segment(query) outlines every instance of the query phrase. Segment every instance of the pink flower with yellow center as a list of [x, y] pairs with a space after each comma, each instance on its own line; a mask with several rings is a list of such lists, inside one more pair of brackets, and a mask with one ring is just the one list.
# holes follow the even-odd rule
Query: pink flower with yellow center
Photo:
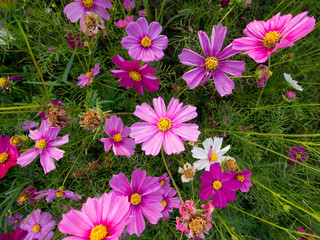
[[93, 77], [99, 74], [100, 70], [100, 66], [98, 62], [93, 69], [92, 69], [86, 73], [85, 74], [81, 74], [78, 78], [80, 81], [76, 84], [81, 88], [88, 85], [93, 84], [94, 80], [94, 78]]
[[5, 137], [0, 136], [0, 179], [3, 178], [9, 169], [9, 168], [17, 165], [17, 160], [19, 156], [19, 153], [16, 147], [10, 144], [10, 137], [8, 136], [3, 136]]
[[52, 189], [47, 189], [49, 190], [43, 190], [36, 193], [37, 194], [38, 194], [35, 198], [35, 199], [39, 199], [43, 197], [46, 197], [46, 201], [49, 202], [53, 199], [55, 198], [59, 198], [64, 199], [69, 198], [75, 200], [81, 200], [82, 198], [80, 195], [76, 194], [75, 194], [71, 191], [59, 190], [61, 189], [56, 190]]

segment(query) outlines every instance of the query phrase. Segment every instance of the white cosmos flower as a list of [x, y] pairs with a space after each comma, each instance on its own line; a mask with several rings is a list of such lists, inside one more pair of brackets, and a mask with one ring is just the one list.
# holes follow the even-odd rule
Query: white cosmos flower
[[295, 89], [301, 91], [303, 91], [303, 89], [300, 85], [299, 86], [297, 81], [292, 79], [291, 74], [284, 73], [284, 76], [287, 82]]
[[197, 159], [200, 159], [193, 164], [197, 170], [201, 170], [205, 168], [206, 172], [210, 169], [210, 165], [217, 162], [221, 164], [221, 161], [225, 159], [225, 156], [222, 156], [230, 149], [230, 145], [222, 149], [221, 148], [223, 140], [223, 138], [214, 138], [214, 140], [211, 138], [207, 138], [203, 143], [204, 149], [198, 147], [194, 147], [192, 150], [192, 156]]

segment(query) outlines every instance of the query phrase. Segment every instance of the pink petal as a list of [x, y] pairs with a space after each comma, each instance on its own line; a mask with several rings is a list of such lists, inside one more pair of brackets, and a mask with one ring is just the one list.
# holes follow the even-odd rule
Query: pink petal
[[37, 148], [30, 150], [22, 153], [18, 159], [17, 162], [17, 164], [21, 165], [23, 167], [27, 166], [29, 164], [36, 158], [39, 153], [40, 150]]
[[145, 121], [150, 122], [157, 123], [159, 119], [159, 115], [146, 103], [145, 102], [140, 105], [142, 106], [137, 105], [136, 107], [136, 111], [133, 114], [138, 117]]
[[70, 20], [72, 22], [76, 22], [85, 12], [85, 8], [82, 2], [72, 2], [65, 6], [64, 11], [64, 12]]
[[142, 84], [145, 89], [150, 92], [155, 91], [159, 89], [159, 81], [157, 77], [149, 76], [148, 77], [144, 76], [142, 80]]
[[156, 74], [157, 72], [158, 71], [154, 69], [148, 64], [146, 64], [142, 66], [139, 71], [141, 75], [143, 75]]
[[127, 37], [123, 37], [121, 43], [123, 47], [123, 48], [128, 49], [132, 48], [133, 47], [141, 45], [141, 43], [138, 38], [133, 37], [129, 36], [125, 36]]
[[205, 75], [207, 70], [206, 69], [204, 66], [203, 67], [199, 67], [189, 71], [185, 73], [182, 77], [185, 81], [186, 79], [187, 85], [188, 85], [190, 89], [192, 89], [198, 86]]
[[140, 60], [140, 58], [143, 62], [142, 56], [141, 56], [144, 49], [141, 45], [140, 43], [138, 46], [134, 46], [129, 49], [128, 53], [130, 57], [134, 60]]
[[148, 220], [151, 224], [156, 224], [162, 216], [161, 211], [164, 209], [159, 200], [159, 202], [152, 201], [147, 203], [142, 203], [141, 209], [143, 214]]
[[145, 153], [146, 155], [150, 155], [150, 154], [154, 156], [158, 155], [160, 151], [162, 145], [163, 139], [163, 132], [159, 131], [157, 133], [144, 142], [142, 146], [142, 150], [146, 152]]
[[217, 69], [212, 73], [216, 88], [218, 92], [221, 96], [223, 96], [231, 94], [234, 87], [234, 82], [224, 73], [221, 70]]
[[64, 153], [66, 152], [62, 150], [54, 147], [48, 147], [45, 149], [50, 156], [51, 157], [57, 160], [57, 161], [61, 159], [62, 158], [63, 158]]
[[125, 175], [122, 173], [117, 174], [119, 175], [113, 175], [112, 179], [109, 182], [110, 187], [114, 190], [124, 195], [127, 195], [131, 193], [131, 188], [130, 184], [127, 179]]
[[164, 98], [159, 97], [158, 98], [154, 98], [153, 101], [154, 108], [157, 114], [160, 118], [165, 118], [166, 116], [166, 108], [165, 103], [163, 99]]
[[179, 103], [179, 99], [172, 98], [168, 106], [167, 111], [167, 117], [170, 119], [172, 119], [175, 114], [176, 116], [176, 113], [180, 111], [183, 104], [184, 103]]
[[98, 225], [101, 223], [102, 209], [100, 209], [101, 205], [99, 203], [98, 205], [99, 201], [97, 198], [88, 198], [85, 204], [82, 205], [82, 209], [81, 210], [90, 220], [93, 225]]
[[[143, 62], [147, 63], [155, 60], [155, 57], [154, 53], [151, 48], [142, 48], [142, 49], [141, 53], [140, 58]], [[129, 52], [131, 50], [130, 48]]]
[[111, 4], [110, 0], [93, 0], [94, 4], [99, 5], [99, 6], [107, 8], [112, 9], [112, 2]]
[[254, 20], [254, 21], [248, 24], [243, 32], [246, 36], [258, 39], [263, 39], [266, 33], [266, 30], [264, 26], [265, 24], [265, 22], [261, 21]]
[[154, 46], [151, 46], [150, 48], [153, 53], [154, 57], [154, 59], [157, 61], [159, 61], [164, 57], [164, 53], [161, 49]]
[[211, 55], [212, 51], [210, 41], [206, 33], [200, 30], [199, 32], [198, 30], [198, 35], [200, 43], [201, 46], [204, 53], [206, 57], [211, 57]]
[[127, 140], [118, 143], [114, 143], [113, 147], [113, 151], [115, 155], [120, 155], [125, 156], [129, 158], [134, 154], [134, 151], [131, 146], [126, 144], [126, 142], [131, 141], [135, 142], [131, 139], [125, 139]]
[[143, 217], [142, 213], [138, 207], [131, 207], [130, 212], [127, 214], [133, 216], [133, 220], [127, 225], [127, 228], [128, 232], [130, 235], [135, 234], [139, 237], [140, 237], [140, 234], [144, 231], [145, 227], [145, 221]]
[[106, 123], [106, 127], [104, 129], [107, 134], [112, 137], [116, 134], [120, 133], [122, 131], [123, 127], [123, 123], [121, 119], [115, 115], [114, 115], [109, 118]]
[[230, 57], [234, 55], [239, 53], [240, 51], [241, 50], [236, 50], [233, 48], [233, 44], [229, 44], [226, 48], [221, 51], [217, 56], [217, 60], [219, 60], [219, 61]]
[[92, 9], [92, 10], [95, 14], [99, 15], [101, 21], [103, 17], [105, 19], [108, 21], [110, 19], [110, 15], [108, 11], [103, 7], [97, 6], [99, 5], [94, 5]]
[[[150, 26], [149, 24], [148, 35], [152, 41], [153, 43], [154, 38], [155, 38], [161, 33], [162, 29], [161, 25], [157, 22], [151, 22]], [[166, 37], [165, 35], [164, 37]]]
[[147, 140], [157, 133], [159, 130], [157, 125], [149, 123], [141, 122], [137, 122], [139, 123], [135, 123], [131, 126], [131, 130], [130, 137], [134, 138], [136, 143], [141, 143]]
[[140, 36], [142, 36], [141, 39], [146, 36], [148, 35], [150, 37], [148, 33], [148, 23], [146, 19], [147, 18], [141, 17], [136, 20], [137, 23], [140, 27], [142, 35]]
[[46, 174], [51, 171], [55, 169], [56, 167], [55, 168], [55, 163], [53, 159], [49, 154], [47, 151], [47, 149], [43, 149], [40, 154], [40, 162], [44, 170], [45, 175]]
[[41, 134], [40, 133], [37, 129], [35, 130], [30, 130], [30, 131], [28, 136], [32, 139], [36, 141], [40, 140], [41, 138]]
[[217, 55], [220, 51], [224, 41], [227, 31], [227, 27], [225, 27], [221, 24], [217, 26], [215, 25], [213, 26], [211, 38], [211, 43], [212, 55], [213, 57], [217, 56]]
[[180, 152], [186, 150], [182, 141], [175, 133], [176, 132], [166, 131], [164, 135], [163, 146], [166, 153], [166, 154], [171, 155], [172, 153], [179, 154]]
[[198, 136], [199, 136], [201, 132], [198, 130], [199, 126], [195, 124], [178, 124], [178, 125], [174, 127], [172, 131], [177, 135], [182, 138], [186, 140], [193, 141], [191, 142], [195, 142], [198, 140]]
[[185, 105], [187, 106], [182, 107], [180, 111], [173, 116], [172, 117], [172, 123], [176, 124], [179, 123], [185, 122], [190, 120], [196, 118], [198, 115], [196, 111], [197, 108], [193, 106], [189, 105]]
[[140, 40], [141, 41], [144, 36], [144, 35], [140, 26], [137, 22], [132, 22], [128, 24], [126, 28], [126, 33], [127, 31], [128, 36], [130, 36]]
[[60, 146], [65, 144], [65, 143], [69, 142], [69, 134], [65, 135], [60, 138], [55, 138], [57, 139], [48, 143], [48, 146], [52, 146], [52, 147], [56, 146]]
[[135, 92], [136, 91], [141, 94], [144, 95], [143, 86], [141, 82], [135, 82], [134, 85]]
[[98, 74], [99, 74], [100, 70], [100, 64], [98, 63], [96, 63], [94, 68], [92, 69], [91, 70], [91, 71], [94, 77], [95, 76]]
[[243, 73], [246, 69], [245, 68], [245, 62], [243, 61], [223, 61], [218, 63], [218, 68], [227, 73], [233, 76], [240, 77], [242, 77], [242, 71]]
[[190, 66], [202, 66], [205, 64], [205, 60], [204, 57], [203, 57], [197, 53], [189, 49], [184, 48], [182, 51], [182, 53], [178, 55], [179, 58], [181, 63]]
[[152, 38], [152, 42], [151, 47], [153, 47], [153, 46], [158, 48], [162, 50], [166, 49], [168, 45], [168, 40], [167, 36], [163, 35], [159, 35], [159, 36], [153, 39]]
[[250, 37], [243, 37], [241, 38], [235, 39], [232, 44], [234, 49], [237, 50], [243, 51], [244, 50], [248, 50], [255, 49], [264, 48], [262, 45], [262, 41], [263, 40]]

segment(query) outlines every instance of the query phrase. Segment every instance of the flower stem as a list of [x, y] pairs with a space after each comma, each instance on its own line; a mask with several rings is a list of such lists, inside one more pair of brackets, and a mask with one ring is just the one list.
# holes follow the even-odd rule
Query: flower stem
[[259, 103], [260, 100], [264, 91], [266, 85], [269, 79], [269, 75], [271, 64], [271, 54], [268, 59], [268, 69], [265, 83], [263, 87], [261, 92], [260, 93], [259, 97], [257, 101], [256, 108], [258, 107]]

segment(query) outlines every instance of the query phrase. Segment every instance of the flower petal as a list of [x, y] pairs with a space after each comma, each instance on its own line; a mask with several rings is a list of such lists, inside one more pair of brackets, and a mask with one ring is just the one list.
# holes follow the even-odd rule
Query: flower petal
[[242, 73], [246, 70], [245, 67], [245, 62], [243, 61], [221, 61], [223, 62], [219, 62], [218, 68], [227, 73], [233, 76], [240, 77], [242, 77]]
[[198, 35], [201, 47], [206, 57], [211, 57], [212, 51], [210, 41], [206, 33], [200, 30], [199, 32], [198, 30]]
[[212, 73], [216, 88], [218, 92], [221, 96], [223, 96], [231, 94], [234, 87], [234, 82], [224, 73], [221, 70], [217, 69]]
[[178, 55], [179, 58], [181, 63], [190, 66], [204, 66], [205, 62], [205, 58], [197, 53], [189, 49], [184, 48], [182, 51], [182, 53]]
[[187, 83], [190, 89], [192, 89], [198, 86], [205, 75], [207, 70], [206, 69], [204, 66], [202, 66], [189, 71], [185, 73], [182, 77]]

